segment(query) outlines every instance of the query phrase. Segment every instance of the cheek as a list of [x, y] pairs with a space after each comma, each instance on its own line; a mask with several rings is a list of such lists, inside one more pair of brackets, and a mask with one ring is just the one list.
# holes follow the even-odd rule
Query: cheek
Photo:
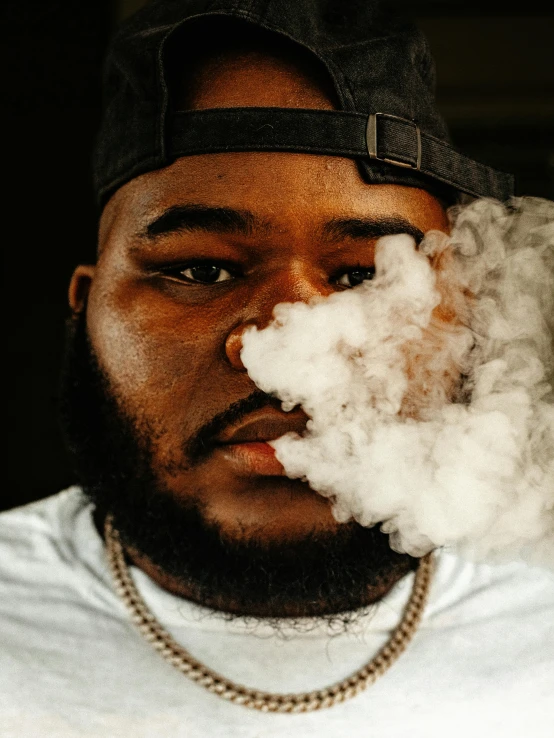
[[108, 289], [100, 279], [91, 292], [88, 309], [87, 322], [92, 345], [102, 368], [110, 379], [115, 390], [134, 414], [147, 415], [151, 419], [157, 415], [170, 419], [176, 407], [188, 406], [207, 383], [214, 366], [220, 356], [224, 333], [213, 310], [187, 307], [165, 298], [145, 284], [121, 281]]

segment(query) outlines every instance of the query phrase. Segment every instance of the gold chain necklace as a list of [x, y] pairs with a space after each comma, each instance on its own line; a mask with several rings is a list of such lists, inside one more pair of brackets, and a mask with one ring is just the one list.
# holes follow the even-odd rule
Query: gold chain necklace
[[170, 636], [151, 613], [136, 587], [126, 564], [123, 549], [118, 531], [113, 526], [111, 516], [107, 516], [105, 523], [105, 537], [108, 559], [116, 590], [129, 612], [133, 623], [145, 639], [161, 654], [163, 658], [189, 678], [213, 693], [228, 701], [265, 712], [292, 713], [308, 712], [330, 707], [353, 697], [363, 691], [388, 669], [397, 659], [411, 640], [421, 620], [428, 597], [434, 566], [432, 553], [421, 558], [415, 577], [412, 592], [400, 622], [387, 643], [370, 662], [349, 677], [326, 688], [311, 692], [292, 694], [271, 693], [250, 689], [225, 678], [196, 660]]

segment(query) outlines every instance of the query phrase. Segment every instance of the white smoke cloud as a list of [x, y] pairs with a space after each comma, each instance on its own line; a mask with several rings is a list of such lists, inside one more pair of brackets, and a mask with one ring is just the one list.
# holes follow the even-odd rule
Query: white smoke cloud
[[517, 557], [554, 567], [554, 203], [538, 198], [518, 198], [507, 205], [484, 199], [451, 211], [453, 226], [450, 236], [431, 230], [417, 249], [410, 235], [384, 237], [376, 245], [376, 278], [355, 288], [310, 302], [277, 305], [272, 323], [262, 331], [252, 327], [245, 332], [241, 357], [252, 379], [262, 390], [280, 397], [286, 410], [300, 404], [311, 419], [304, 437], [290, 433], [272, 443], [288, 477], [305, 479], [313, 489], [330, 499], [335, 517], [341, 522], [354, 519], [364, 526], [381, 525], [393, 549], [419, 556], [437, 547], [449, 547], [471, 558], [500, 560]]

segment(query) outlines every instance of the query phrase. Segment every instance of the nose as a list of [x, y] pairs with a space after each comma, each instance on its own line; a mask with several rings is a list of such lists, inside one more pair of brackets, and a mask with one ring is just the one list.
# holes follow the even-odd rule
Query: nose
[[316, 296], [326, 296], [335, 291], [329, 283], [322, 280], [320, 275], [309, 273], [301, 264], [297, 266], [279, 273], [275, 273], [270, 280], [259, 286], [251, 296], [247, 306], [248, 316], [232, 329], [228, 335], [225, 344], [225, 350], [228, 361], [235, 370], [245, 372], [246, 370], [240, 356], [242, 348], [243, 335], [247, 328], [253, 325], [261, 329], [267, 326], [271, 321], [274, 308], [278, 303], [289, 302], [308, 302]]
[[226, 355], [231, 365], [235, 370], [244, 372], [246, 369], [243, 364], [240, 355], [242, 348], [242, 339], [244, 332], [249, 325], [254, 325], [250, 322], [237, 325], [229, 334], [225, 343], [225, 349]]

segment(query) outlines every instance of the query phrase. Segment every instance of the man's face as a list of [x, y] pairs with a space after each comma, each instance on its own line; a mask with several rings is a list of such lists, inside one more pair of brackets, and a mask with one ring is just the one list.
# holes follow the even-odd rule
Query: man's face
[[229, 535], [259, 535], [269, 538], [301, 536], [315, 527], [335, 528], [328, 502], [299, 481], [284, 477], [278, 464], [260, 448], [239, 442], [243, 440], [271, 440], [289, 430], [301, 431], [306, 420], [301, 412], [284, 413], [272, 407], [254, 412], [222, 432], [218, 442], [196, 461], [186, 450], [202, 427], [256, 390], [239, 361], [240, 332], [247, 324], [267, 325], [276, 304], [324, 296], [350, 287], [358, 272], [372, 267], [375, 238], [364, 234], [382, 228], [402, 228], [401, 219], [414, 230], [446, 229], [445, 215], [436, 200], [423, 191], [391, 186], [368, 186], [361, 181], [354, 162], [315, 156], [255, 153], [210, 155], [180, 159], [167, 169], [142, 176], [124, 187], [104, 214], [102, 249], [88, 298], [88, 328], [93, 350], [127, 413], [149, 427], [155, 442], [155, 463], [174, 496], [202, 498], [208, 515]]
[[[439, 202], [424, 190], [392, 185], [366, 185], [352, 160], [324, 156], [281, 153], [226, 153], [181, 158], [167, 168], [142, 175], [122, 187], [107, 204], [101, 219], [99, 260], [95, 269], [77, 269], [71, 291], [74, 299], [88, 289], [87, 327], [91, 348], [121, 412], [130, 419], [137, 434], [148, 437], [151, 467], [157, 481], [175, 501], [194, 504], [226, 540], [257, 541], [266, 544], [301, 541], [315, 533], [334, 534], [339, 528], [330, 511], [329, 502], [300, 481], [287, 478], [265, 442], [305, 427], [306, 418], [300, 409], [285, 414], [276, 403], [260, 396], [240, 361], [241, 333], [246, 325], [266, 326], [277, 303], [301, 301], [347, 289], [372, 269], [376, 239], [385, 233], [448, 230], [447, 218]], [[225, 84], [203, 107], [239, 104], [225, 99]], [[264, 95], [250, 83], [246, 94], [257, 100]], [[285, 104], [277, 92], [274, 105]]]

